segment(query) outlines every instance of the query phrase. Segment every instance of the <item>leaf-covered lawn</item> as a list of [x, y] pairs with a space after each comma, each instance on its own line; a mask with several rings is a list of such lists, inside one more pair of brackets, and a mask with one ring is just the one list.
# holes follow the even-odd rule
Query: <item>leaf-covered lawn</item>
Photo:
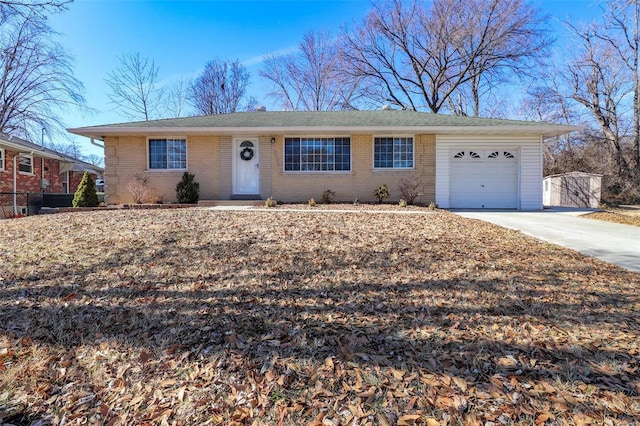
[[389, 425], [630, 424], [640, 416], [640, 275], [512, 231], [440, 211], [424, 214], [294, 212], [285, 210], [232, 212], [187, 209], [114, 211], [55, 215], [0, 221], [0, 424], [150, 424]]
[[623, 224], [635, 226], [640, 226], [640, 209], [637, 214], [633, 211], [630, 213], [620, 210], [611, 210], [609, 211], [595, 212], [582, 216], [586, 218], [599, 220]]

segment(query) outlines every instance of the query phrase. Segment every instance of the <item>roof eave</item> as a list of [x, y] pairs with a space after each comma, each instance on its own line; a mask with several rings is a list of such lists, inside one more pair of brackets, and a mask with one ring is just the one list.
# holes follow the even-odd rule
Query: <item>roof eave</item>
[[399, 133], [422, 134], [478, 134], [487, 135], [491, 134], [500, 135], [514, 134], [519, 135], [540, 135], [545, 138], [558, 136], [581, 130], [576, 126], [539, 124], [523, 126], [515, 125], [485, 126], [285, 126], [239, 127], [157, 127], [153, 126], [143, 127], [111, 126], [71, 128], [67, 129], [70, 133], [95, 139], [103, 140], [107, 136], [136, 135], [192, 135], [197, 134], [218, 135], [229, 134], [233, 135], [292, 134], [367, 133]]
[[57, 160], [67, 162], [71, 161], [63, 157], [44, 150], [41, 148], [35, 148], [27, 147], [23, 145], [14, 143], [3, 139], [0, 141], [0, 145], [8, 147], [13, 151], [23, 154], [35, 155], [39, 157]]

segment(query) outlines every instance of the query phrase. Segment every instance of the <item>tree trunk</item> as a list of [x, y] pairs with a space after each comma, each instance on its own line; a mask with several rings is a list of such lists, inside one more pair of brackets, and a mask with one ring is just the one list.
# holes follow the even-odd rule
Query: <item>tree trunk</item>
[[633, 62], [634, 82], [633, 124], [633, 135], [635, 171], [636, 177], [640, 179], [640, 73], [638, 68], [639, 64], [640, 34], [640, 2], [637, 0], [634, 3], [634, 19], [633, 42], [633, 46], [632, 48], [634, 56]]

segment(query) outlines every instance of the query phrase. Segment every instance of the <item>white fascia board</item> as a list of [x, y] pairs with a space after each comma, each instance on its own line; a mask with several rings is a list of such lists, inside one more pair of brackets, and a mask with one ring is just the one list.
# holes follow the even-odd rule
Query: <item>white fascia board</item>
[[131, 135], [177, 135], [243, 135], [306, 134], [343, 134], [374, 133], [437, 134], [443, 135], [448, 134], [454, 135], [458, 134], [503, 135], [541, 135], [545, 137], [552, 137], [570, 133], [579, 130], [578, 126], [554, 125], [541, 125], [522, 126], [514, 125], [490, 126], [353, 126], [307, 126], [275, 127], [138, 127], [113, 126], [73, 128], [67, 130], [71, 133], [96, 139], [103, 140], [105, 136]]
[[13, 151], [17, 152], [21, 154], [27, 154], [49, 159], [52, 159], [62, 161], [70, 161], [67, 159], [62, 157], [37, 148], [31, 148], [8, 141], [4, 139], [0, 139], [0, 146], [9, 148], [12, 152]]

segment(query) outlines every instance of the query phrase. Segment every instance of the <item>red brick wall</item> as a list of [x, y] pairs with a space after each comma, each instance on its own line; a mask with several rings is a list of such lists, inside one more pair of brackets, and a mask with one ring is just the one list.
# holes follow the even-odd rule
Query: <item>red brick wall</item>
[[[48, 179], [50, 186], [44, 192], [53, 193], [59, 193], [63, 192], [63, 177], [60, 171], [61, 167], [58, 160], [46, 159], [33, 155], [33, 174], [29, 174], [17, 171], [17, 192], [43, 192], [40, 186], [41, 178]], [[13, 163], [16, 153], [5, 149], [5, 166], [4, 170], [0, 170], [0, 192], [13, 192]], [[74, 193], [83, 175], [83, 172], [69, 172], [69, 191]]]

